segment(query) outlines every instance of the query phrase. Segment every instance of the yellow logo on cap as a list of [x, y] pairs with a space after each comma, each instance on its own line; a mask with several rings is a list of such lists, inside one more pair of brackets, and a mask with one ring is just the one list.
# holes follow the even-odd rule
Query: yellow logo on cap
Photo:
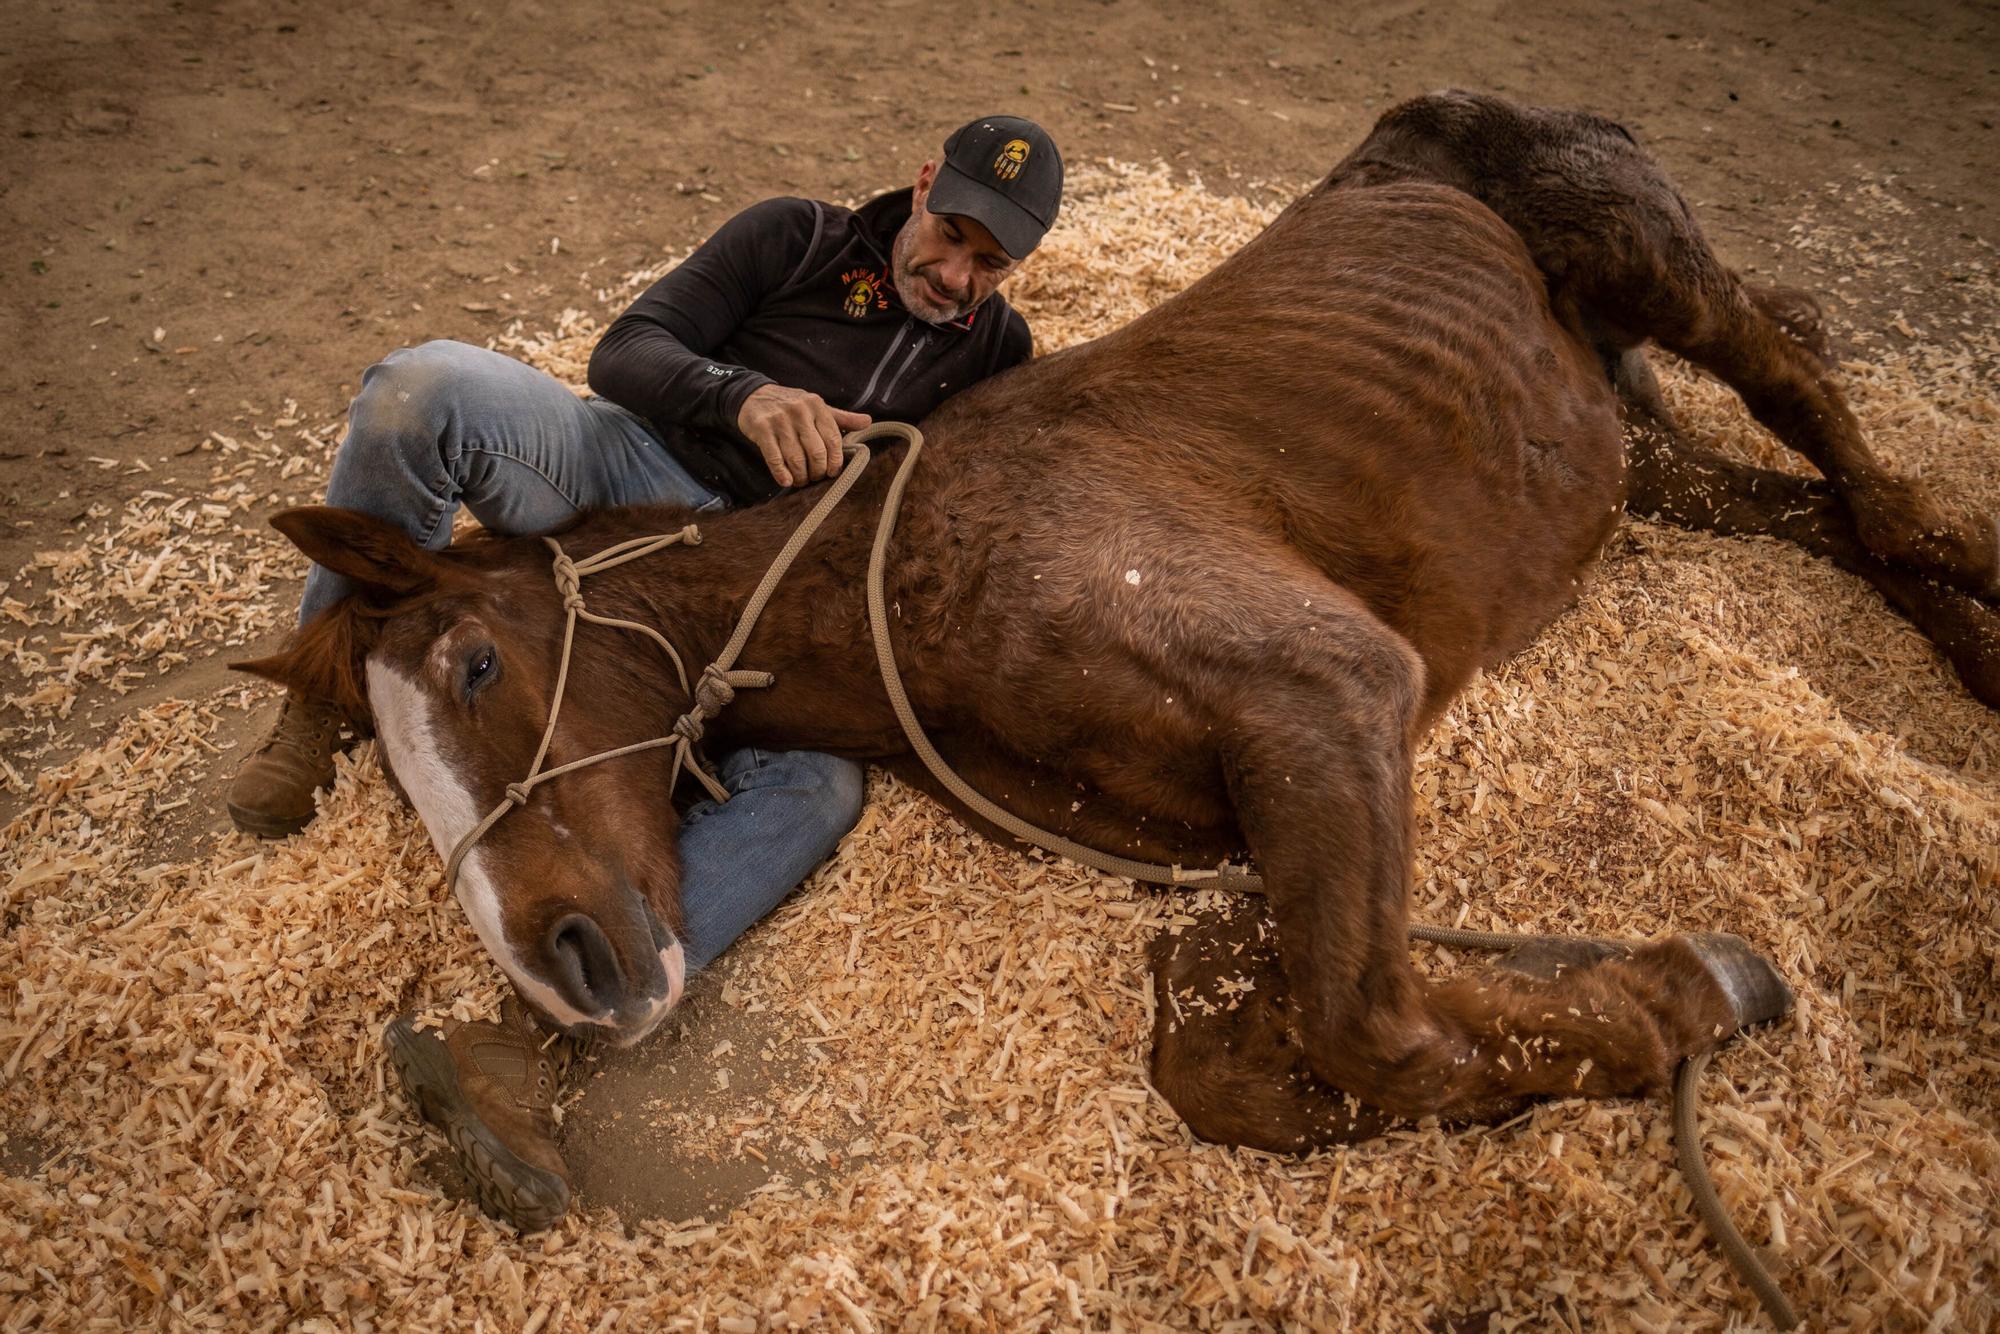
[[1024, 140], [1018, 138], [1009, 141], [1001, 150], [993, 165], [993, 169], [997, 177], [1004, 180], [1011, 180], [1019, 175], [1030, 153], [1030, 145]]

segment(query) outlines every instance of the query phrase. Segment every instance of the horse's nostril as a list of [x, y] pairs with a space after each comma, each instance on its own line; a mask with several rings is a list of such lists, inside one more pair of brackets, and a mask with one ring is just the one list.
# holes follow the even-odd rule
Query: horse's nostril
[[559, 919], [550, 929], [546, 947], [554, 967], [556, 984], [570, 1002], [583, 1012], [593, 1014], [618, 1008], [624, 997], [624, 984], [618, 960], [609, 940], [593, 919], [577, 912]]

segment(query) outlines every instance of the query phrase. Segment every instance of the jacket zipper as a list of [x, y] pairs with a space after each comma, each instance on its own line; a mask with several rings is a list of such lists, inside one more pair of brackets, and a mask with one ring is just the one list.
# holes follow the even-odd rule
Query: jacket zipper
[[915, 322], [913, 317], [906, 317], [905, 321], [879, 362], [859, 399], [850, 406], [850, 411], [862, 411], [873, 396], [883, 370], [886, 368]]
[[901, 380], [908, 371], [918, 353], [928, 342], [928, 333], [920, 333], [916, 342], [910, 349], [896, 373], [889, 383], [881, 392], [880, 401], [885, 407], [893, 395]]

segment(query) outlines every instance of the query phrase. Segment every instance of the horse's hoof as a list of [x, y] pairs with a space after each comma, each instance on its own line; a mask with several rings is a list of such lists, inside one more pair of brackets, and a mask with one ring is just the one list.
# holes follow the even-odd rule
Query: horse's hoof
[[1770, 962], [1754, 951], [1742, 937], [1729, 933], [1693, 933], [1683, 937], [1727, 998], [1737, 1031], [1788, 1016], [1796, 1002], [1792, 989]]
[[1629, 952], [1624, 948], [1607, 942], [1583, 938], [1557, 937], [1538, 937], [1528, 939], [1495, 960], [1496, 967], [1545, 981], [1554, 981], [1565, 973], [1581, 971], [1613, 957], [1621, 957]]

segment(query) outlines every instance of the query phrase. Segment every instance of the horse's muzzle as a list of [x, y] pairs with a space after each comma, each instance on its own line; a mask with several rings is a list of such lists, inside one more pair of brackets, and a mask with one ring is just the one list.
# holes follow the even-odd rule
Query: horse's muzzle
[[543, 946], [548, 982], [565, 1005], [586, 1018], [561, 1025], [572, 1036], [604, 1039], [624, 1047], [645, 1037], [681, 998], [685, 980], [685, 956], [681, 943], [642, 900], [646, 945], [620, 953], [594, 917], [572, 912], [551, 924]]

